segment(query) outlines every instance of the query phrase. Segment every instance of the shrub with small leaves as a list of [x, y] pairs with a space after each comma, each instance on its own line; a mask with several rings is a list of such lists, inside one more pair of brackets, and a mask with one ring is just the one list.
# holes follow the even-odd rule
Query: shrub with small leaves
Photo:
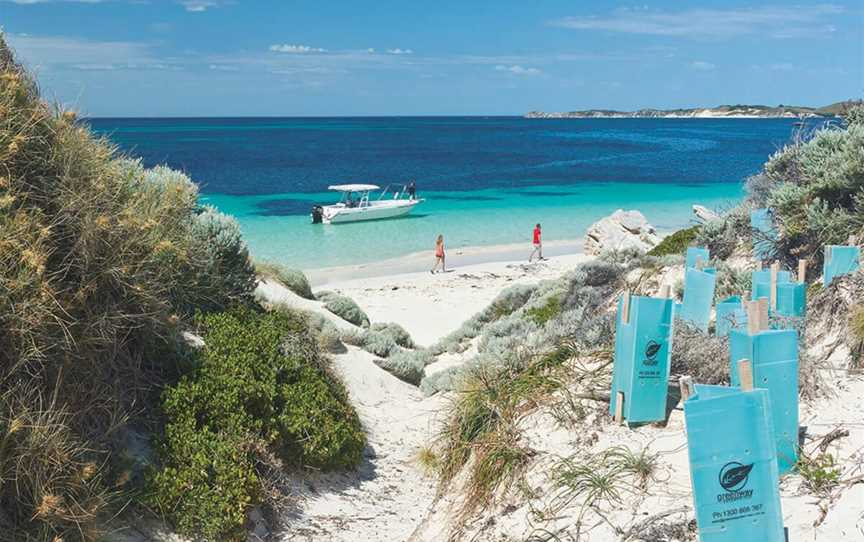
[[265, 278], [272, 279], [282, 284], [294, 293], [306, 299], [315, 299], [307, 277], [302, 271], [294, 269], [287, 268], [279, 264], [268, 262], [255, 262], [255, 270], [258, 275]]
[[360, 462], [366, 441], [357, 414], [350, 405], [345, 390], [327, 367], [327, 361], [317, 355], [318, 343], [302, 315], [288, 311], [260, 313], [240, 307], [224, 313], [203, 316], [201, 322], [206, 346], [197, 354], [196, 368], [164, 393], [163, 409], [167, 420], [161, 451], [161, 466], [150, 473], [149, 500], [185, 534], [212, 540], [240, 539], [248, 508], [261, 502], [255, 466], [261, 449], [269, 450], [288, 466], [327, 469], [351, 467]]
[[681, 255], [685, 253], [688, 247], [692, 246], [701, 228], [699, 225], [688, 228], [679, 230], [665, 237], [654, 247], [646, 254], [649, 256]]
[[322, 291], [317, 294], [317, 298], [324, 302], [324, 307], [329, 311], [352, 324], [362, 327], [368, 327], [370, 322], [368, 317], [362, 309], [357, 305], [355, 301], [348, 297], [331, 291]]

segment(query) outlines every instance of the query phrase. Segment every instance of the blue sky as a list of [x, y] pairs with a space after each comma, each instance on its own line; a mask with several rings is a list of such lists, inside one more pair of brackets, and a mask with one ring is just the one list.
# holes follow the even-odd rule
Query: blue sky
[[828, 3], [744, 3], [733, 1], [665, 1], [640, 4], [603, 1], [440, 0], [436, 2], [261, 0], [0, 0], [0, 25], [21, 59], [36, 72], [46, 96], [92, 116], [369, 115], [520, 114], [535, 109], [550, 111], [596, 108], [684, 107], [738, 103], [822, 105], [861, 96], [864, 88], [864, 2]]

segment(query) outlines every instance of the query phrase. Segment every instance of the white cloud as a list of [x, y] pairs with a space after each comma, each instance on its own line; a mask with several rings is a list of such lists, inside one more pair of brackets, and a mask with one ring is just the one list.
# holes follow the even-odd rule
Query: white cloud
[[842, 6], [827, 4], [812, 4], [814, 5], [770, 6], [747, 8], [713, 9], [701, 8], [670, 12], [628, 8], [618, 9], [605, 16], [576, 16], [563, 18], [550, 23], [556, 26], [580, 30], [600, 30], [612, 32], [694, 38], [727, 38], [758, 33], [777, 38], [788, 38], [828, 34], [836, 30], [831, 24], [825, 24], [825, 19], [845, 13]]
[[542, 72], [539, 69], [531, 67], [524, 67], [520, 65], [512, 65], [508, 66], [504, 65], [496, 65], [493, 70], [508, 72], [517, 75], [538, 75]]
[[393, 49], [387, 49], [386, 53], [390, 54], [395, 55], [409, 55], [414, 53], [415, 52], [411, 49], [406, 49], [397, 48]]
[[770, 65], [770, 69], [774, 71], [792, 71], [796, 68], [792, 63], [785, 62], [781, 63], [777, 63]]
[[239, 70], [238, 66], [231, 65], [215, 64], [211, 64], [208, 66], [210, 70], [216, 71], [231, 72], [235, 72]]
[[704, 71], [711, 71], [716, 68], [715, 64], [705, 61], [694, 61], [690, 63], [691, 67], [697, 70]]
[[212, 0], [181, 0], [179, 3], [184, 7], [187, 12], [205, 12], [210, 8], [217, 7], [221, 4], [219, 2]]
[[269, 50], [273, 52], [296, 54], [315, 53], [323, 53], [328, 51], [322, 48], [316, 48], [305, 45], [283, 44], [275, 44], [270, 45]]
[[368, 48], [367, 51], [368, 53], [373, 54], [375, 53], [375, 49], [373, 48]]

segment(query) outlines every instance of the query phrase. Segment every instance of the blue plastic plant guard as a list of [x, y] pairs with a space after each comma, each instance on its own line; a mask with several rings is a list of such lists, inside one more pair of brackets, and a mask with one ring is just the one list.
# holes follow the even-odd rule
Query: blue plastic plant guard
[[610, 415], [615, 413], [618, 392], [624, 393], [623, 416], [630, 424], [665, 420], [671, 356], [673, 323], [673, 303], [672, 299], [635, 296], [630, 297], [629, 322], [623, 322], [622, 313], [624, 298], [619, 301], [616, 325], [616, 339], [610, 407]]
[[766, 260], [771, 257], [773, 241], [776, 237], [776, 232], [771, 215], [768, 209], [756, 209], [751, 212], [751, 227], [753, 240], [754, 258], [758, 260]]
[[714, 269], [709, 268], [701, 271], [694, 269], [685, 269], [685, 288], [682, 302], [677, 316], [702, 330], [707, 331], [711, 315], [711, 309], [713, 302], [716, 278]]
[[700, 247], [689, 247], [686, 252], [685, 268], [695, 268], [696, 266], [697, 259], [701, 259], [703, 264], [707, 264], [710, 258], [710, 253], [708, 248]]
[[788, 317], [801, 317], [805, 316], [806, 310], [806, 299], [807, 285], [803, 283], [790, 283], [778, 284], [777, 289], [777, 304], [775, 313], [779, 316]]
[[716, 304], [716, 335], [719, 337], [726, 337], [732, 329], [739, 330], [746, 329], [747, 320], [747, 313], [739, 296], [732, 296]]
[[[777, 278], [777, 306], [776, 311], [770, 311], [774, 314], [785, 317], [801, 317], [805, 315], [806, 303], [806, 284], [793, 282], [791, 273], [787, 271], [779, 271]], [[770, 270], [752, 271], [752, 286], [751, 300], [762, 298], [770, 299], [770, 291], [771, 285], [770, 278], [771, 274]]]
[[730, 332], [730, 359], [731, 381], [733, 386], [739, 385], [737, 362], [743, 359], [748, 359], [752, 362], [754, 387], [768, 390], [774, 416], [773, 421], [775, 430], [776, 452], [780, 474], [784, 474], [793, 468], [797, 460], [798, 438], [799, 430], [798, 389], [798, 339], [796, 330], [765, 330], [752, 335], [746, 332], [734, 331]]
[[694, 394], [684, 404], [689, 461], [697, 524], [700, 542], [784, 542], [785, 538], [778, 485], [779, 477], [775, 452], [771, 407], [767, 390], [757, 389], [744, 393], [738, 388], [696, 385]]
[[825, 255], [823, 267], [824, 281], [825, 286], [828, 286], [835, 277], [851, 273], [857, 270], [860, 264], [860, 249], [856, 246], [825, 245]]

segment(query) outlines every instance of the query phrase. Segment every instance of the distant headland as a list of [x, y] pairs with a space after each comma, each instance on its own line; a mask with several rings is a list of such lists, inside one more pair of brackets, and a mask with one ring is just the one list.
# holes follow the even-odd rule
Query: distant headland
[[833, 117], [841, 114], [848, 108], [862, 101], [848, 100], [817, 108], [813, 107], [781, 105], [774, 106], [756, 105], [721, 105], [717, 107], [703, 108], [659, 109], [641, 109], [634, 111], [625, 111], [598, 109], [564, 112], [552, 112], [532, 111], [526, 114], [524, 118], [550, 118], [554, 119], [565, 118], [792, 118]]

